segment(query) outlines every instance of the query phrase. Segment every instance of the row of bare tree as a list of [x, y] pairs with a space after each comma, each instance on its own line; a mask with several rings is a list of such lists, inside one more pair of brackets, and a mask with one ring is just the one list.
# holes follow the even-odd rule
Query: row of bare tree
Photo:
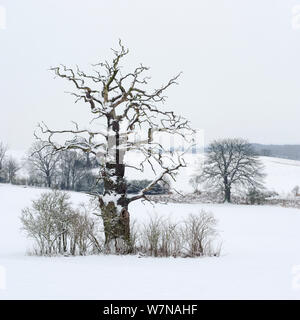
[[[91, 170], [95, 164], [95, 159], [90, 159], [89, 154], [85, 154], [70, 150], [59, 153], [54, 153], [52, 148], [47, 147], [43, 143], [38, 141], [32, 144], [25, 157], [20, 162], [13, 157], [8, 155], [8, 148], [4, 143], [0, 142], [0, 182], [5, 183], [20, 184], [60, 189], [65, 190], [78, 190], [76, 191], [86, 190], [91, 186], [96, 184], [96, 177]], [[21, 175], [21, 169], [25, 169]]]
[[96, 177], [92, 174], [91, 170], [95, 165], [95, 158], [91, 159], [89, 154], [85, 154], [74, 150], [68, 150], [58, 153], [53, 152], [53, 148], [50, 147], [39, 141], [34, 143], [28, 152], [26, 160], [26, 163], [29, 174], [29, 180], [27, 184], [39, 186], [43, 186], [65, 190], [75, 190], [77, 191], [88, 190], [90, 186], [95, 185]]
[[[23, 160], [19, 162], [11, 156], [7, 156], [7, 148], [4, 144], [0, 142], [0, 170], [0, 182], [5, 183], [18, 184], [64, 190], [83, 191], [95, 193], [96, 192], [103, 192], [103, 181], [99, 181], [98, 176], [97, 163], [95, 157], [83, 152], [74, 150], [65, 150], [58, 153], [54, 152], [53, 148], [40, 141], [35, 141], [28, 151], [26, 156]], [[146, 180], [130, 180], [126, 182], [128, 187], [127, 193], [131, 194], [136, 194], [147, 186], [152, 181]], [[168, 193], [169, 189], [169, 185], [165, 183], [157, 183], [149, 193], [156, 194], [161, 194]], [[20, 169], [25, 169], [22, 173]]]
[[11, 156], [8, 157], [7, 154], [8, 147], [0, 141], [0, 182], [5, 182], [14, 183], [16, 180], [17, 172], [19, 171], [20, 167], [17, 161]]

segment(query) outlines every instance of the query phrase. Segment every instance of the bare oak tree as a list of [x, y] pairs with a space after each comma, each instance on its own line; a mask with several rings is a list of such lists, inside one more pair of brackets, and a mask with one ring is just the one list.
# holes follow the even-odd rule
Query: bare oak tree
[[231, 202], [231, 192], [233, 186], [249, 188], [253, 189], [262, 188], [262, 183], [264, 175], [262, 171], [263, 167], [260, 161], [256, 155], [250, 143], [243, 139], [221, 139], [213, 142], [209, 145], [203, 170], [200, 176], [202, 181], [206, 182], [207, 186], [223, 191], [224, 197], [224, 201]]
[[[69, 68], [62, 66], [51, 68], [56, 76], [65, 80], [74, 85], [76, 92], [70, 93], [76, 98], [76, 102], [81, 101], [85, 102], [89, 107], [93, 120], [89, 126], [96, 125], [96, 129], [86, 128], [80, 129], [76, 122], [74, 129], [58, 130], [53, 130], [43, 123], [40, 126], [41, 134], [35, 134], [40, 139], [44, 136], [43, 140], [57, 151], [73, 149], [96, 155], [99, 162], [99, 178], [104, 184], [104, 193], [97, 195], [104, 225], [107, 248], [112, 251], [127, 252], [130, 238], [130, 230], [128, 206], [132, 202], [139, 199], [147, 200], [147, 193], [159, 182], [164, 180], [166, 175], [175, 180], [175, 175], [179, 168], [186, 165], [180, 153], [175, 157], [166, 152], [164, 146], [157, 138], [159, 134], [179, 136], [188, 140], [192, 135], [192, 131], [187, 120], [169, 111], [164, 110], [163, 105], [165, 98], [164, 91], [176, 83], [179, 75], [172, 78], [164, 85], [157, 89], [149, 91], [145, 88], [150, 78], [143, 75], [149, 69], [141, 64], [131, 72], [123, 72], [120, 62], [128, 54], [128, 50], [119, 41], [119, 50], [113, 50], [114, 57], [111, 62], [106, 61], [93, 65], [94, 70], [89, 73], [83, 71], [78, 68]], [[133, 196], [128, 196], [125, 175], [126, 169], [143, 171], [148, 164], [155, 174], [152, 182], [138, 194]], [[136, 152], [137, 163], [131, 164], [124, 157], [130, 152]], [[56, 137], [65, 135], [64, 143], [58, 143]], [[144, 134], [137, 143], [137, 137]]]

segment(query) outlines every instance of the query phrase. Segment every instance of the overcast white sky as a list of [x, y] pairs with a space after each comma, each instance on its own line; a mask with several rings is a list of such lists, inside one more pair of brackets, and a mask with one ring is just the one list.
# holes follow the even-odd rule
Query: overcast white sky
[[6, 9], [6, 30], [0, 30], [0, 107], [0, 139], [8, 143], [11, 149], [26, 149], [33, 140], [33, 129], [41, 120], [60, 130], [72, 120], [80, 120], [84, 125], [89, 117], [87, 106], [73, 103], [73, 98], [63, 92], [69, 89], [64, 81], [55, 78], [47, 69], [60, 63], [71, 65], [77, 64], [83, 68], [90, 64], [110, 57], [110, 47], [116, 47], [119, 37], [131, 49], [128, 65], [142, 62], [151, 68], [151, 75], [155, 84], [163, 83], [178, 72], [183, 71], [179, 86], [169, 90], [167, 106], [191, 120], [194, 127], [205, 130], [205, 142], [221, 137], [244, 137], [253, 142], [280, 144], [300, 144], [300, 30], [292, 27], [292, 10], [300, 1], [280, 0], [188, 0], [184, 1], [166, 0], [42, 0], [0, 0], [0, 5]]

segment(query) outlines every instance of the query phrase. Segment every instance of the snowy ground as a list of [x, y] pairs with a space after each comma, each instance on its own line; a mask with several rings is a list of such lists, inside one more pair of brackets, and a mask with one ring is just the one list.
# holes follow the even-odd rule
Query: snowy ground
[[[134, 256], [101, 256], [48, 258], [44, 257], [33, 257], [24, 255], [29, 245], [20, 229], [19, 217], [22, 209], [26, 206], [44, 190], [19, 187], [0, 184], [0, 265], [6, 269], [6, 290], [0, 289], [0, 299], [300, 299], [300, 289], [293, 288], [293, 281], [297, 286], [297, 276], [292, 274], [292, 268], [300, 264], [300, 210], [263, 206], [252, 206], [197, 204], [190, 205], [186, 204], [150, 205], [145, 206], [141, 203], [135, 203], [130, 208], [131, 216], [138, 221], [142, 221], [152, 214], [168, 216], [178, 220], [185, 215], [205, 209], [214, 213], [219, 222], [219, 228], [223, 244], [223, 255], [218, 258], [177, 259], [171, 258], [138, 258]], [[86, 195], [71, 192], [73, 202], [81, 202], [86, 200]]]

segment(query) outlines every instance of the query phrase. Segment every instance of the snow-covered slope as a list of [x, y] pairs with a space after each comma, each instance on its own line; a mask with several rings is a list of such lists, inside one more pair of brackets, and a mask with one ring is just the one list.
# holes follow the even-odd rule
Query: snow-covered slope
[[[138, 201], [129, 207], [133, 219], [141, 222], [154, 214], [169, 216], [174, 219], [178, 219], [190, 213], [195, 213], [203, 209], [213, 212], [219, 221], [220, 234], [223, 241], [223, 255], [218, 258], [178, 259], [170, 258], [138, 258], [134, 256], [109, 256], [63, 257], [52, 258], [25, 256], [29, 244], [21, 231], [19, 217], [22, 209], [41, 193], [45, 189], [34, 189], [0, 184], [0, 265], [6, 268], [6, 290], [0, 290], [0, 299], [150, 299], [300, 299], [300, 290], [292, 286], [298, 285], [296, 275], [292, 274], [293, 267], [300, 265], [300, 211], [296, 209], [262, 206], [195, 204], [144, 205]], [[77, 203], [88, 200], [86, 195], [78, 193], [71, 193], [72, 200]]]
[[291, 160], [279, 158], [267, 157], [260, 157], [265, 167], [265, 171], [267, 175], [265, 182], [267, 189], [274, 190], [281, 194], [285, 194], [290, 193], [295, 186], [300, 186], [300, 161]]
[[[275, 191], [281, 194], [285, 195], [291, 192], [296, 185], [300, 185], [300, 161], [269, 157], [259, 157], [264, 166], [264, 172], [267, 174], [264, 182], [265, 186], [268, 190]], [[203, 161], [204, 157], [200, 154], [196, 155], [188, 154], [184, 157], [189, 167], [181, 169], [176, 179], [176, 183], [172, 183], [176, 189], [183, 192], [192, 192], [193, 190], [189, 182], [190, 178], [197, 172], [200, 165]], [[146, 178], [151, 176], [151, 172], [148, 168], [144, 175], [131, 171], [128, 177], [137, 179]]]

